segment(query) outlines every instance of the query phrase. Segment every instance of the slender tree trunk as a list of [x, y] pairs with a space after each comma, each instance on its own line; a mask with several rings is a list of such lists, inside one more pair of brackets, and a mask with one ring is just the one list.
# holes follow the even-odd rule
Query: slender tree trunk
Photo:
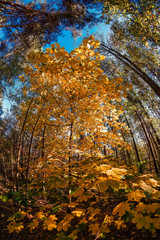
[[33, 102], [33, 98], [34, 100], [33, 96], [30, 102], [27, 110], [25, 116], [22, 126], [19, 138], [19, 141], [18, 154], [16, 168], [16, 189], [18, 192], [19, 188], [19, 172], [20, 162], [22, 147], [22, 143], [24, 131], [24, 129], [26, 122], [29, 112], [31, 106]]
[[7, 180], [7, 171], [6, 167], [5, 158], [3, 154], [2, 155], [3, 170], [3, 182], [4, 186], [8, 185], [6, 184]]
[[[150, 118], [150, 117], [148, 113], [142, 103], [139, 99], [137, 95], [132, 91], [135, 96], [135, 100], [130, 94], [127, 98], [130, 102], [136, 106], [136, 104], [137, 102], [140, 106], [142, 110], [149, 120]], [[160, 144], [160, 140], [158, 136], [157, 137], [157, 133], [152, 123], [150, 121], [149, 124], [151, 128], [154, 133], [158, 144]]]
[[27, 194], [28, 179], [29, 170], [30, 164], [31, 151], [33, 138], [36, 127], [38, 123], [39, 119], [41, 115], [41, 113], [43, 109], [45, 102], [42, 106], [42, 108], [41, 108], [37, 117], [37, 119], [33, 127], [30, 139], [30, 141], [28, 155], [27, 161], [26, 172], [25, 187], [26, 185], [26, 192]]
[[131, 69], [147, 83], [157, 95], [158, 96], [160, 97], [160, 87], [140, 68], [128, 58], [122, 54], [115, 50], [110, 47], [109, 47], [103, 43], [101, 43], [101, 46], [104, 47], [105, 50], [113, 55], [117, 58], [127, 66]]
[[[151, 146], [153, 149], [154, 155], [156, 155], [158, 159], [158, 164], [160, 161], [160, 151], [159, 146], [160, 140], [154, 127], [150, 121], [147, 125], [147, 123], [143, 117], [144, 126], [145, 124], [146, 128], [146, 129], [150, 137], [150, 142]], [[140, 100], [139, 100], [137, 96], [136, 97], [134, 100], [132, 96], [128, 96], [128, 99], [131, 103], [132, 104], [137, 107], [136, 103], [138, 103], [138, 108], [139, 110], [139, 105], [142, 110], [142, 112], [146, 115], [148, 119], [150, 118], [143, 105]], [[140, 116], [142, 114], [138, 113], [136, 113]], [[154, 137], [153, 135], [154, 132]]]
[[69, 175], [68, 173], [69, 179], [69, 188], [70, 190], [71, 180], [71, 159], [72, 159], [71, 155], [72, 147], [72, 143], [73, 129], [73, 121], [70, 125], [70, 131], [69, 146], [69, 155], [68, 159], [69, 169]]
[[11, 152], [11, 172], [12, 182], [14, 186], [14, 155], [13, 144], [13, 140], [12, 138]]
[[[71, 180], [72, 174], [71, 165], [72, 155], [71, 157], [72, 149], [72, 144], [73, 128], [73, 122], [71, 122], [70, 126], [70, 130], [69, 145], [69, 150], [68, 163], [69, 167], [68, 165], [68, 179], [69, 177], [68, 182], [68, 194], [69, 202], [70, 204], [72, 200], [71, 197]], [[68, 214], [69, 213], [71, 213], [71, 210], [69, 206], [67, 209]]]
[[[45, 134], [46, 126], [44, 125], [42, 136], [42, 150], [41, 154], [42, 160], [44, 158], [44, 154], [45, 144]], [[43, 172], [43, 177], [42, 175], [43, 181], [43, 191], [45, 194], [46, 189], [45, 188], [45, 169]]]
[[144, 125], [141, 118], [137, 112], [138, 111], [135, 111], [138, 118], [141, 124], [141, 125], [146, 137], [150, 151], [153, 161], [155, 169], [156, 174], [158, 174], [159, 173], [158, 168], [155, 157], [153, 151], [149, 138]]
[[128, 120], [125, 114], [125, 117], [127, 124], [128, 125], [131, 136], [131, 138], [132, 138], [135, 151], [138, 162], [140, 162], [140, 159], [137, 146], [135, 141], [134, 136], [132, 131]]
[[[128, 150], [126, 148], [126, 153], [130, 166], [131, 164], [131, 158]], [[122, 130], [121, 131], [121, 132], [124, 142], [126, 142], [125, 136]]]
[[106, 147], [105, 145], [103, 151], [105, 157], [107, 154]]

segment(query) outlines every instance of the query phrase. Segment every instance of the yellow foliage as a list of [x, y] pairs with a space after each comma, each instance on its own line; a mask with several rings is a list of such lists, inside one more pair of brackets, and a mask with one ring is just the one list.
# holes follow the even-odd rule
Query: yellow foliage
[[78, 230], [76, 228], [69, 236], [70, 238], [74, 240], [78, 238], [77, 236]]
[[74, 194], [74, 197], [82, 196], [83, 192], [84, 192], [84, 188], [82, 187], [77, 190], [76, 191]]
[[124, 183], [119, 179], [111, 177], [105, 178], [100, 177], [98, 181], [98, 185], [101, 191], [104, 192], [110, 187], [113, 189], [118, 191], [121, 188], [126, 188], [126, 184]]
[[85, 213], [83, 209], [77, 209], [71, 212], [77, 217], [80, 217], [84, 215]]
[[60, 221], [57, 225], [57, 230], [60, 231], [62, 230], [67, 231], [68, 229], [71, 225], [70, 223], [71, 221], [74, 217], [74, 215], [72, 214], [68, 214], [63, 218], [64, 219]]
[[153, 194], [157, 192], [158, 191], [144, 182], [145, 181], [140, 180], [139, 184], [141, 188], [145, 191], [150, 193]]
[[130, 207], [129, 203], [125, 202], [122, 202], [120, 203], [115, 207], [113, 211], [113, 215], [117, 214], [117, 212], [119, 216], [123, 216], [126, 212], [127, 210], [129, 212], [130, 211]]
[[31, 224], [28, 224], [29, 229], [30, 227], [30, 232], [32, 232], [32, 230], [38, 227], [39, 223], [40, 222], [36, 219], [34, 219], [33, 222], [29, 223]]
[[47, 230], [51, 231], [54, 229], [52, 228], [57, 228], [57, 226], [56, 222], [57, 218], [56, 219], [55, 215], [51, 215], [46, 219], [45, 219], [43, 223], [43, 228], [45, 229], [49, 229]]
[[133, 201], [131, 200], [139, 202], [142, 198], [146, 197], [144, 193], [142, 193], [144, 192], [139, 190], [139, 189], [136, 190], [131, 192], [127, 194], [128, 200], [129, 201]]
[[91, 231], [93, 235], [97, 235], [99, 232], [99, 226], [100, 228], [99, 223], [93, 223], [89, 225], [89, 231]]
[[143, 216], [143, 214], [139, 213], [135, 213], [134, 215], [134, 219], [133, 217], [132, 222], [136, 224], [136, 227], [139, 229], [143, 229], [141, 228], [145, 227], [145, 229], [149, 229], [150, 228], [152, 223], [154, 222], [152, 218], [149, 217], [151, 216]]
[[20, 229], [23, 229], [24, 228], [23, 223], [24, 222], [17, 222], [14, 220], [8, 224], [7, 228], [10, 234], [11, 233], [14, 231], [18, 233], [22, 230]]
[[115, 226], [116, 224], [117, 229], [124, 228], [126, 228], [126, 223], [125, 225], [124, 220], [119, 220], [121, 219], [114, 221]]
[[100, 209], [91, 207], [89, 207], [88, 210], [89, 216], [89, 220], [93, 219], [94, 216], [100, 213]]

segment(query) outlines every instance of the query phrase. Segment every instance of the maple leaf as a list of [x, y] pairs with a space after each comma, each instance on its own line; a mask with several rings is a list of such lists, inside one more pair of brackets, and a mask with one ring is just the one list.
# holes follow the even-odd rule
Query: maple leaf
[[57, 230], [60, 231], [62, 230], [67, 231], [68, 229], [71, 225], [70, 226], [70, 222], [74, 217], [74, 215], [72, 214], [67, 214], [58, 224]]
[[148, 181], [151, 185], [153, 187], [157, 187], [158, 185], [158, 181], [154, 179], [149, 178]]
[[117, 214], [118, 212], [119, 216], [123, 216], [124, 215], [126, 211], [130, 211], [130, 207], [129, 203], [125, 202], [122, 202], [116, 206], [113, 211], [113, 215]]
[[113, 221], [113, 216], [106, 215], [103, 221], [104, 224], [110, 225]]
[[133, 200], [138, 202], [139, 201], [143, 198], [145, 198], [146, 197], [144, 193], [141, 191], [137, 189], [137, 190], [131, 192], [126, 195], [128, 197], [128, 201], [133, 201]]
[[138, 202], [140, 203], [136, 206], [136, 211], [138, 212], [142, 212], [140, 213], [145, 212], [146, 212], [147, 206], [147, 205], [142, 202]]
[[31, 221], [31, 223], [27, 226], [30, 228], [30, 232], [32, 232], [32, 230], [38, 227], [39, 221], [38, 222], [35, 218], [32, 223]]
[[139, 183], [140, 187], [145, 191], [149, 193], [153, 194], [157, 192], [158, 191], [145, 183], [145, 182], [141, 180]]
[[149, 229], [151, 225], [152, 222], [153, 224], [153, 219], [149, 217], [151, 216], [144, 216], [140, 213], [135, 213], [134, 218], [132, 220], [133, 223], [135, 223], [138, 229], [142, 229], [144, 227], [145, 229]]
[[153, 204], [149, 204], [145, 207], [148, 207], [146, 209], [147, 213], [153, 213], [157, 211], [157, 209], [160, 209], [160, 203], [151, 203]]
[[160, 229], [160, 217], [157, 218], [156, 216], [154, 219], [153, 217], [153, 222], [154, 226], [156, 229]]
[[115, 190], [119, 190], [121, 187], [122, 182], [118, 179], [112, 178], [99, 178], [98, 184], [100, 189], [101, 189], [102, 192], [106, 192], [104, 191], [108, 190], [109, 187], [113, 188]]
[[20, 232], [23, 227], [24, 229], [23, 222], [21, 222], [17, 223], [14, 219], [12, 222], [9, 223], [11, 224], [7, 225], [7, 228], [9, 232], [10, 233], [14, 231], [18, 233]]
[[43, 211], [41, 211], [36, 214], [38, 219], [43, 220], [45, 219], [45, 216]]
[[127, 170], [118, 168], [113, 168], [109, 170], [106, 170], [107, 175], [110, 176], [111, 176], [116, 179], [122, 179], [122, 175], [126, 174]]
[[52, 228], [57, 228], [56, 222], [57, 218], [56, 219], [55, 215], [50, 215], [45, 221], [44, 219], [43, 225], [43, 229], [49, 229], [47, 230], [51, 231], [54, 229]]
[[96, 235], [99, 231], [99, 223], [97, 223], [93, 224], [95, 223], [89, 225], [89, 231], [91, 231], [93, 235]]
[[160, 199], [160, 192], [159, 191], [155, 191], [157, 192], [154, 192], [152, 196], [154, 200], [155, 199]]
[[101, 209], [96, 208], [95, 210], [93, 207], [89, 207], [88, 209], [88, 213], [90, 213], [90, 215], [89, 220], [90, 220], [97, 214], [99, 214], [100, 210]]
[[119, 220], [114, 221], [115, 226], [116, 224], [117, 229], [124, 228], [126, 227], [126, 223], [125, 225], [124, 220], [119, 219]]

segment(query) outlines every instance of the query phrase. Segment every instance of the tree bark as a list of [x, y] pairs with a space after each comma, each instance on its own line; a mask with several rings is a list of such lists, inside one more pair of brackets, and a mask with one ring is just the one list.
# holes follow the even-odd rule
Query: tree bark
[[135, 141], [134, 136], [132, 131], [128, 120], [125, 114], [125, 119], [129, 128], [130, 134], [131, 134], [131, 138], [132, 138], [135, 151], [138, 162], [140, 162], [140, 159], [137, 146]]
[[160, 89], [159, 85], [154, 82], [144, 71], [133, 62], [127, 57], [115, 50], [110, 47], [109, 47], [103, 43], [101, 43], [101, 46], [108, 52], [117, 58], [127, 66], [131, 69], [140, 77], [148, 84], [157, 95], [158, 96], [160, 97]]
[[148, 142], [148, 144], [150, 151], [153, 161], [155, 169], [156, 174], [159, 174], [159, 172], [155, 157], [153, 151], [149, 138], [146, 130], [142, 120], [137, 111], [135, 111], [138, 119], [139, 119], [140, 122], [143, 130], [145, 134], [147, 142]]

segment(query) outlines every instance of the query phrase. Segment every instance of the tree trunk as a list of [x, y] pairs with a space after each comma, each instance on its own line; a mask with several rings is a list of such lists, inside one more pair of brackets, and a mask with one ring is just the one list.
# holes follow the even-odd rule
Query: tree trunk
[[109, 47], [103, 43], [101, 43], [101, 46], [104, 47], [105, 50], [113, 55], [117, 58], [127, 66], [131, 69], [140, 77], [148, 84], [157, 95], [158, 96], [160, 97], [160, 87], [140, 68], [127, 57], [115, 50]]
[[128, 120], [125, 114], [125, 117], [127, 124], [128, 125], [131, 136], [131, 138], [132, 138], [135, 151], [138, 162], [140, 162], [140, 159], [137, 146], [135, 141], [134, 136], [132, 131]]
[[153, 161], [155, 169], [156, 174], [160, 173], [159, 172], [155, 157], [153, 151], [149, 138], [147, 133], [145, 127], [141, 118], [137, 112], [138, 111], [135, 111], [138, 118], [141, 124], [141, 125], [146, 137], [150, 151]]

